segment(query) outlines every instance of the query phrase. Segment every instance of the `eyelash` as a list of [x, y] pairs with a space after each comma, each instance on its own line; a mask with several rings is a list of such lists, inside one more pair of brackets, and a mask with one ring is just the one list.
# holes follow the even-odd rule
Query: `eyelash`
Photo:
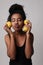
[[[22, 21], [22, 19], [18, 19], [17, 21]], [[15, 22], [14, 18], [13, 20], [10, 21]]]
[[21, 19], [18, 19], [18, 21], [21, 21]]

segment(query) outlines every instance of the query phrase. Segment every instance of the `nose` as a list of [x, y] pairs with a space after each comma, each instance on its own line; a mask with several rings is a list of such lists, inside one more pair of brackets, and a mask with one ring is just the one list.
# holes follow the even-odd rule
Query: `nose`
[[16, 23], [18, 23], [17, 19], [15, 22]]
[[15, 20], [15, 23], [18, 23], [18, 20]]
[[15, 25], [19, 23], [17, 22], [19, 21], [15, 20]]

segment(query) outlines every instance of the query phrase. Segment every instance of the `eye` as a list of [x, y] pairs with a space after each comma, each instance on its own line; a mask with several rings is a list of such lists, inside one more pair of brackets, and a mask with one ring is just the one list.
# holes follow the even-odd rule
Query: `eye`
[[16, 22], [15, 21], [14, 17], [13, 19], [11, 19], [12, 22]]
[[22, 21], [21, 17], [20, 19], [19, 17], [18, 21]]

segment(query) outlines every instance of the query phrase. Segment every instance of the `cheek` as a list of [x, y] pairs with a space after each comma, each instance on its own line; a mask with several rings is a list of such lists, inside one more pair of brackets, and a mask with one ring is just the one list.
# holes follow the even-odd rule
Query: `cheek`
[[16, 26], [14, 25], [16, 24], [12, 23], [12, 27]]
[[20, 27], [23, 27], [24, 23], [22, 23], [24, 22], [20, 23]]

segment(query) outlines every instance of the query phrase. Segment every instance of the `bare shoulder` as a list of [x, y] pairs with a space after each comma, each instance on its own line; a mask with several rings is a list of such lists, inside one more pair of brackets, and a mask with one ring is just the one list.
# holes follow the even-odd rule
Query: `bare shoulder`
[[4, 39], [6, 39], [10, 37], [9, 34], [6, 34], [4, 37]]
[[6, 34], [4, 37], [5, 43], [8, 44], [10, 43], [10, 38], [9, 34]]
[[5, 43], [8, 49], [9, 46], [10, 48], [10, 38], [8, 34], [7, 33], [4, 37]]

